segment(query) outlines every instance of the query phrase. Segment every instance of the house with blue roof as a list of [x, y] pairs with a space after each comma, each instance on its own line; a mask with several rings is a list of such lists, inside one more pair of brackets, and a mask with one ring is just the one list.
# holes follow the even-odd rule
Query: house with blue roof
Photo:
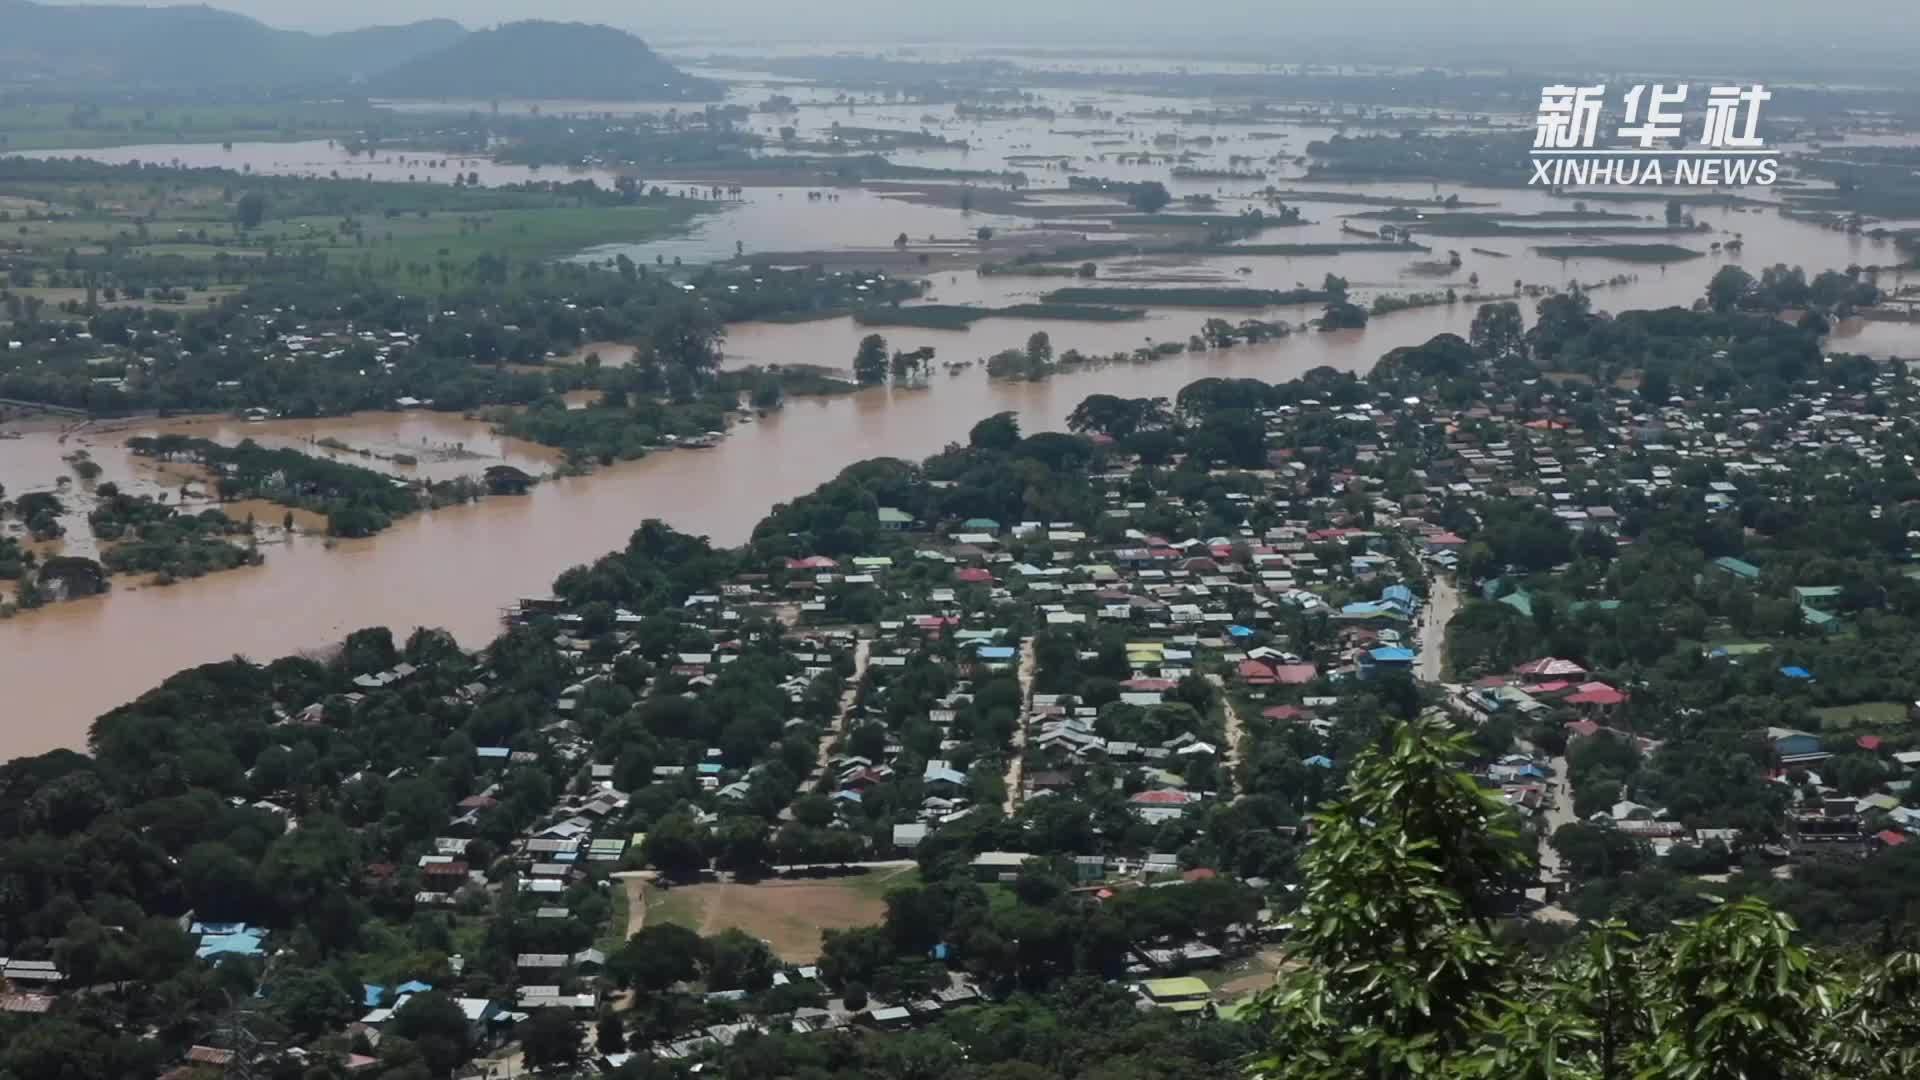
[[1398, 671], [1410, 673], [1417, 654], [1413, 650], [1396, 646], [1383, 646], [1363, 652], [1359, 657], [1358, 673], [1362, 679], [1371, 678], [1382, 672]]
[[1017, 656], [1017, 651], [1014, 647], [999, 645], [983, 645], [976, 648], [975, 653], [977, 658], [984, 663], [992, 664], [1013, 663]]
[[1410, 588], [1402, 584], [1395, 584], [1384, 587], [1380, 599], [1382, 604], [1393, 608], [1410, 617], [1417, 607], [1417, 598]]
[[267, 930], [254, 928], [244, 928], [236, 932], [225, 934], [204, 934], [196, 950], [196, 957], [218, 961], [229, 956], [244, 956], [253, 957], [263, 955]]
[[967, 786], [967, 778], [965, 774], [946, 766], [942, 763], [930, 763], [923, 774], [923, 784], [930, 789], [938, 788], [948, 795]]

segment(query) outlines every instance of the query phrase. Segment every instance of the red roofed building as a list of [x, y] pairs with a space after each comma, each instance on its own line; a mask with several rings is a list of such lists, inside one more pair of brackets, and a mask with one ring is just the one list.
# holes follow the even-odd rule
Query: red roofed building
[[1883, 743], [1879, 736], [1871, 735], [1861, 735], [1856, 740], [1856, 744], [1860, 749], [1872, 752], [1879, 751]]
[[1896, 847], [1905, 844], [1908, 839], [1906, 835], [1895, 830], [1889, 829], [1876, 833], [1874, 839], [1887, 847]]
[[1275, 677], [1281, 685], [1297, 686], [1312, 682], [1318, 675], [1317, 668], [1308, 662], [1299, 664], [1284, 664], [1275, 668]]
[[1173, 789], [1159, 789], [1137, 793], [1129, 799], [1130, 809], [1138, 817], [1151, 825], [1178, 819], [1182, 817], [1188, 805], [1199, 801], [1198, 797], [1184, 791]]
[[1237, 667], [1237, 672], [1241, 680], [1249, 686], [1271, 686], [1279, 683], [1274, 669], [1261, 660], [1248, 659], [1240, 662]]
[[984, 568], [971, 567], [960, 570], [956, 575], [956, 580], [963, 583], [975, 584], [980, 583], [989, 583], [994, 580], [992, 574]]
[[1579, 686], [1574, 694], [1567, 695], [1566, 702], [1580, 707], [1589, 712], [1610, 713], [1628, 700], [1628, 695], [1604, 683], [1598, 682], [1589, 682]]

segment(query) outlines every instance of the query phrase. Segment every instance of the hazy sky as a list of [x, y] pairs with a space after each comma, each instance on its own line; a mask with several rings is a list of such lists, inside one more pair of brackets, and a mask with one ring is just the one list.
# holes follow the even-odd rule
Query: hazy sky
[[332, 0], [215, 0], [214, 6], [237, 10], [279, 26], [323, 31], [431, 17], [452, 17], [473, 28], [526, 17], [606, 22], [655, 39], [722, 36], [745, 41], [764, 39], [836, 41], [903, 36], [1055, 46], [1178, 41], [1185, 45], [1212, 43], [1239, 52], [1269, 41], [1279, 54], [1312, 41], [1355, 39], [1395, 51], [1443, 44], [1451, 47], [1526, 42], [1534, 46], [1526, 58], [1548, 67], [1557, 48], [1578, 48], [1583, 41], [1642, 42], [1663, 52], [1684, 40], [1708, 59], [1728, 59], [1715, 53], [1762, 44], [1771, 49], [1825, 53], [1850, 43], [1889, 49], [1920, 43], [1920, 6], [1909, 0], [1854, 0], [1837, 9], [1798, 0], [1614, 0], [1585, 4], [1508, 0], [1157, 0], [644, 0]]

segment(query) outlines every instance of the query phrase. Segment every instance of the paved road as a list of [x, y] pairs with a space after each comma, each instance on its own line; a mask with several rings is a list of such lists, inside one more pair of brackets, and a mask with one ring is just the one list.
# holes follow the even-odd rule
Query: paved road
[[1447, 626], [1460, 606], [1460, 594], [1450, 578], [1436, 573], [1429, 581], [1429, 600], [1416, 631], [1416, 639], [1419, 650], [1417, 674], [1422, 681], [1438, 683], [1442, 680]]
[[1551, 759], [1552, 778], [1549, 782], [1549, 799], [1543, 816], [1544, 828], [1542, 835], [1540, 862], [1542, 877], [1558, 879], [1561, 869], [1560, 857], [1551, 845], [1550, 838], [1557, 829], [1576, 820], [1570, 784], [1567, 778], [1567, 757], [1559, 756]]

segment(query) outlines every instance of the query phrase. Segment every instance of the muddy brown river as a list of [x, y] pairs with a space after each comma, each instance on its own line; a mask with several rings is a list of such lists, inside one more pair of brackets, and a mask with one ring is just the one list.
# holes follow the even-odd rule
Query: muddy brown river
[[[804, 494], [854, 461], [883, 455], [917, 459], [965, 436], [976, 420], [998, 411], [1013, 410], [1026, 430], [1058, 429], [1073, 406], [1090, 393], [1172, 397], [1187, 383], [1207, 375], [1285, 379], [1322, 364], [1360, 372], [1385, 350], [1464, 328], [1472, 313], [1463, 306], [1405, 312], [1377, 320], [1364, 331], [1297, 335], [1279, 343], [1061, 375], [1036, 385], [992, 382], [977, 367], [954, 376], [936, 374], [925, 389], [875, 389], [835, 400], [797, 399], [770, 417], [741, 425], [715, 449], [665, 452], [583, 477], [549, 480], [525, 498], [502, 498], [416, 515], [372, 539], [331, 543], [309, 535], [266, 546], [267, 564], [164, 588], [121, 583], [106, 596], [55, 605], [0, 623], [0, 687], [5, 687], [0, 757], [82, 744], [92, 718], [186, 667], [239, 654], [262, 660], [330, 644], [363, 625], [443, 626], [473, 647], [497, 632], [501, 608], [521, 596], [544, 595], [559, 571], [619, 547], [644, 518], [658, 518], [726, 545], [742, 541], [771, 505]], [[355, 449], [459, 445], [482, 457], [451, 464], [423, 459], [421, 469], [477, 471], [492, 459], [543, 468], [542, 450], [496, 438], [483, 425], [453, 417], [404, 413], [319, 422], [247, 424], [219, 420], [196, 428], [211, 437], [301, 444], [324, 430]], [[842, 323], [735, 327], [728, 351], [752, 359], [847, 356], [861, 329]], [[50, 432], [0, 443], [0, 480], [11, 493], [47, 484], [78, 440], [61, 447]], [[142, 467], [120, 448], [134, 428], [83, 437], [107, 480], [139, 480]], [[1032, 326], [989, 322], [965, 337], [967, 350], [1021, 341]], [[1076, 341], [1073, 326], [1049, 325], [1059, 348]], [[939, 341], [944, 355], [965, 355], [939, 335], [912, 335]], [[1190, 313], [1168, 323], [1198, 325]]]

